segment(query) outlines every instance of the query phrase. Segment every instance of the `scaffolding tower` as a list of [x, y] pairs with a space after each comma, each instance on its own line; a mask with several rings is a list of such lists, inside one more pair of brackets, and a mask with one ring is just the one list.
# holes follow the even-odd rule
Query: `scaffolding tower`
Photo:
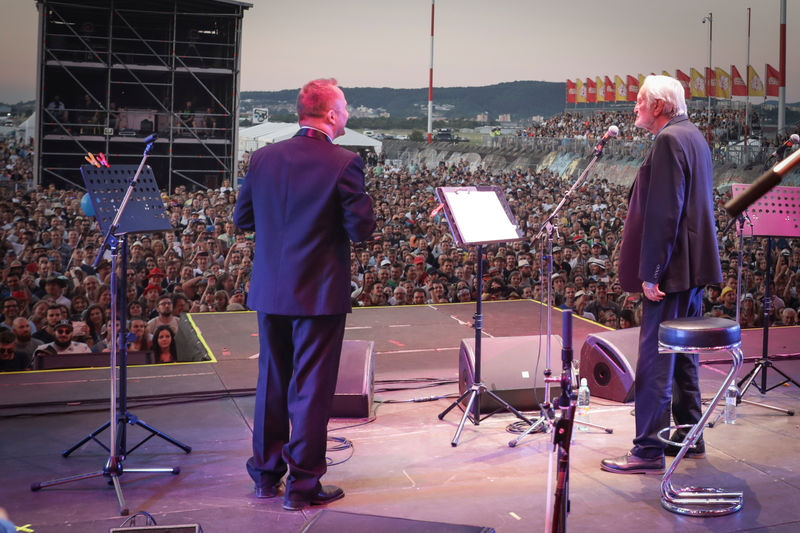
[[219, 187], [224, 179], [234, 184], [237, 168], [237, 137], [241, 41], [243, 13], [252, 4], [231, 0], [36, 0], [39, 17], [36, 147], [34, 178], [38, 184], [56, 184], [81, 187], [80, 166], [88, 152], [104, 154], [111, 164], [138, 164], [144, 148], [143, 138], [155, 132], [159, 135], [148, 160], [161, 187], [171, 191], [176, 185], [186, 185], [189, 189]]

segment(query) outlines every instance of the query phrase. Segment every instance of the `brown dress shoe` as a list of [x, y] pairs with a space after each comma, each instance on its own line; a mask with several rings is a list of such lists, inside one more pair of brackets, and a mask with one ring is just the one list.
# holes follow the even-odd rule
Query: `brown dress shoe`
[[663, 474], [665, 470], [665, 462], [663, 457], [653, 459], [641, 458], [629, 452], [625, 455], [620, 457], [601, 460], [601, 469], [608, 472], [623, 474]]

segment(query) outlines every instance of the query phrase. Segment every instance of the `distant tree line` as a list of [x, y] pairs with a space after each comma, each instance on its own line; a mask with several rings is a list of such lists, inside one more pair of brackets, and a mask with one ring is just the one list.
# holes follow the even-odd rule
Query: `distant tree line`
[[[351, 117], [348, 122], [348, 127], [352, 129], [395, 130], [427, 130], [427, 118], [413, 117], [414, 118], [391, 117]], [[472, 119], [460, 118], [451, 118], [453, 119], [435, 120], [433, 123], [433, 129], [444, 128], [452, 128], [456, 129], [477, 127], [485, 124]], [[297, 122], [297, 115], [292, 113], [278, 113], [270, 117], [270, 122]], [[488, 123], [491, 125], [496, 125], [496, 121]]]

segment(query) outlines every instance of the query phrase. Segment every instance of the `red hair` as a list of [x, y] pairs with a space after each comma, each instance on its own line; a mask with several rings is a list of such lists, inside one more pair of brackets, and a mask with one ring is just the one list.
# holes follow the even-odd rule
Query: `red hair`
[[334, 103], [341, 93], [335, 89], [337, 88], [337, 81], [333, 78], [319, 79], [311, 81], [304, 85], [298, 94], [296, 107], [299, 122], [308, 117], [323, 117], [327, 111], [333, 108]]

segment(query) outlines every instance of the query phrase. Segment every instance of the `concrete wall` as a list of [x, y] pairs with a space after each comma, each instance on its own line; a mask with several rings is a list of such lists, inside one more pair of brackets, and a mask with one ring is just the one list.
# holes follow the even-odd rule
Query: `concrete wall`
[[[477, 146], [470, 144], [435, 143], [430, 144], [406, 141], [388, 140], [384, 142], [384, 150], [388, 158], [401, 160], [406, 163], [425, 164], [429, 167], [435, 167], [441, 161], [448, 163], [466, 160], [473, 169], [480, 165], [493, 172], [530, 168], [537, 171], [547, 169], [557, 172], [565, 179], [577, 178], [591, 160], [579, 154], [552, 151], [548, 152], [531, 150], [522, 148], [496, 148]], [[614, 183], [627, 185], [632, 184], [642, 160], [629, 158], [600, 158], [590, 174], [600, 176]], [[762, 173], [762, 168], [737, 168], [732, 165], [714, 165], [714, 180], [716, 186], [722, 186], [732, 183], [750, 183]], [[800, 186], [800, 169], [796, 168], [793, 172], [785, 177], [781, 185], [786, 186]]]

